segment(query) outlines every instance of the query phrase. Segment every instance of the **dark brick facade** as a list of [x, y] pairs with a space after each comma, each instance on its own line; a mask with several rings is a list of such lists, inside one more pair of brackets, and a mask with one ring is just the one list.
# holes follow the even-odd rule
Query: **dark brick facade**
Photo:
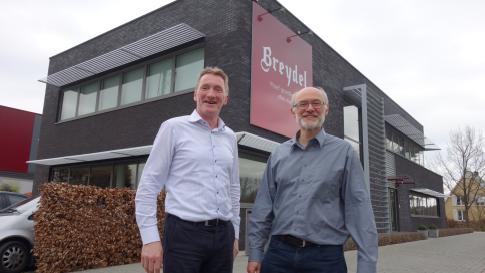
[[[139, 63], [175, 52], [187, 47], [203, 47], [205, 51], [205, 66], [220, 66], [230, 76], [230, 102], [223, 110], [221, 115], [225, 122], [235, 131], [248, 131], [265, 138], [280, 142], [287, 140], [283, 136], [249, 124], [250, 107], [252, 24], [252, 1], [230, 0], [225, 1], [211, 0], [204, 1], [186, 0], [179, 0], [127, 23], [52, 57], [49, 66], [49, 75], [82, 62], [106, 53], [180, 23], [184, 23], [207, 35], [204, 39], [140, 60]], [[89, 153], [140, 146], [151, 145], [161, 122], [175, 116], [190, 114], [194, 107], [193, 96], [191, 92], [124, 108], [63, 122], [58, 122], [60, 95], [62, 89], [47, 84], [38, 156], [39, 159]], [[412, 119], [422, 130], [422, 126], [390, 99], [375, 85], [334, 50], [316, 35], [301, 35], [313, 48], [313, 73], [314, 85], [321, 86], [327, 91], [330, 102], [330, 111], [325, 123], [326, 131], [339, 137], [344, 137], [343, 116], [343, 106], [349, 104], [344, 99], [343, 88], [350, 85], [365, 84], [384, 98], [384, 107], [393, 113], [397, 111], [407, 118]], [[293, 31], [306, 31], [309, 29], [288, 11], [282, 12], [278, 11], [272, 14]], [[417, 174], [425, 179], [426, 170], [403, 159], [395, 164], [405, 173]], [[48, 180], [49, 168], [40, 166], [35, 173], [34, 192], [38, 186]], [[268, 10], [279, 8], [280, 4], [273, 0], [260, 0], [259, 4]], [[413, 224], [410, 219], [402, 219], [403, 225], [410, 228]], [[126, 68], [121, 67], [115, 71], [109, 71], [95, 78]]]
[[446, 227], [445, 208], [444, 200], [442, 198], [438, 198], [439, 202], [438, 206], [439, 212], [439, 218], [435, 217], [419, 217], [411, 216], [410, 209], [409, 198], [410, 188], [425, 188], [433, 190], [437, 192], [443, 192], [443, 186], [442, 177], [422, 167], [421, 166], [398, 155], [395, 155], [396, 170], [396, 174], [400, 176], [408, 176], [415, 184], [402, 185], [398, 187], [399, 219], [399, 223], [400, 231], [415, 231], [418, 225], [423, 224], [433, 224], [439, 227]]

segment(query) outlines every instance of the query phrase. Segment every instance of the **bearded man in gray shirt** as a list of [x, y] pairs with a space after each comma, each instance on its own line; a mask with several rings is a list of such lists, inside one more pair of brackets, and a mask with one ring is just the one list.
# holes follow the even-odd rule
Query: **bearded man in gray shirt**
[[[263, 272], [326, 273], [342, 273], [347, 271], [343, 250], [343, 245], [350, 235], [358, 247], [357, 273], [375, 273], [377, 258], [377, 233], [368, 190], [361, 165], [356, 153], [348, 142], [326, 133], [322, 127], [329, 110], [327, 95], [323, 89], [308, 87], [295, 93], [291, 100], [291, 110], [300, 128], [295, 138], [280, 145], [270, 156], [251, 215], [248, 234], [249, 244], [249, 258], [247, 273]], [[271, 235], [271, 241], [264, 255], [265, 244]]]

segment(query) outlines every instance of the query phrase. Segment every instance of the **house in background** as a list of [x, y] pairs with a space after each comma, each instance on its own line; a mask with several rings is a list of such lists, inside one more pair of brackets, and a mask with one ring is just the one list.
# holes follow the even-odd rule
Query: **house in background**
[[485, 183], [482, 179], [472, 172], [468, 172], [462, 180], [454, 187], [445, 203], [446, 217], [448, 221], [466, 222], [466, 217], [465, 204], [469, 203], [468, 217], [469, 221], [477, 223], [483, 222], [485, 225]]
[[0, 105], [0, 191], [12, 191], [22, 193], [28, 193], [32, 192], [33, 182], [33, 174], [36, 166], [27, 164], [26, 161], [32, 160], [36, 158], [39, 140], [39, 136], [41, 120], [41, 115], [39, 114]]

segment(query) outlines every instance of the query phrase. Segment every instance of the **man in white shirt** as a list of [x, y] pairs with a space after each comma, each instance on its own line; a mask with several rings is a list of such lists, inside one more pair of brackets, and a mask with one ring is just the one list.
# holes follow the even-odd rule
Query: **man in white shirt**
[[[232, 272], [233, 260], [238, 251], [240, 192], [237, 143], [235, 133], [219, 118], [219, 113], [228, 100], [228, 77], [221, 69], [209, 67], [201, 71], [194, 93], [196, 108], [191, 115], [172, 118], [162, 123], [143, 171], [136, 195], [136, 219], [139, 227], [143, 245], [141, 256], [141, 263], [147, 273], [160, 272], [161, 266], [168, 273], [182, 272], [187, 273]], [[166, 215], [162, 247], [157, 227], [156, 210], [157, 196], [163, 187], [167, 193], [165, 203]]]

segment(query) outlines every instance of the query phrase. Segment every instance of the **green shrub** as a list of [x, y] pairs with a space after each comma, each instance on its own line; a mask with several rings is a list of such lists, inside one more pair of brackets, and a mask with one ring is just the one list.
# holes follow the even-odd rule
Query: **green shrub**
[[437, 228], [437, 226], [433, 224], [429, 224], [428, 226], [427, 224], [427, 228], [430, 230], [436, 230]]
[[426, 226], [422, 224], [421, 224], [417, 226], [417, 230], [427, 230], [428, 229], [427, 226]]

